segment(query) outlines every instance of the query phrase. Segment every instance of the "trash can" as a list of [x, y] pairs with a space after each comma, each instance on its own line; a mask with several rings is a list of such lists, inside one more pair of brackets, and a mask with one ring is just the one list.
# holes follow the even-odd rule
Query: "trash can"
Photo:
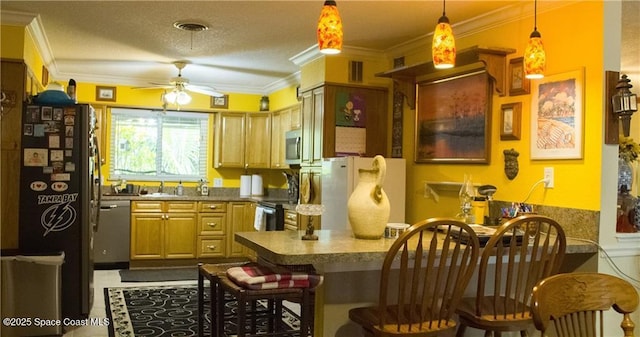
[[3, 320], [0, 335], [9, 337], [20, 336], [46, 336], [57, 335], [62, 336], [63, 332], [61, 320], [61, 269], [65, 257], [63, 252], [51, 254], [24, 255], [14, 252], [3, 250], [1, 258], [1, 315]]

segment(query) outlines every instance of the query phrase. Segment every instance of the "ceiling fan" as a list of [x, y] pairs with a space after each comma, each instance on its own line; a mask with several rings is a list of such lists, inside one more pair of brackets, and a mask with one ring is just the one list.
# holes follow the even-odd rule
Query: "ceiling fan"
[[172, 89], [172, 90], [163, 94], [163, 100], [168, 103], [181, 105], [188, 104], [191, 98], [185, 91], [189, 91], [206, 95], [217, 97], [225, 96], [213, 88], [208, 86], [190, 84], [188, 78], [182, 77], [181, 73], [187, 64], [185, 61], [177, 61], [173, 63], [178, 70], [178, 76], [171, 78], [168, 83], [151, 82], [152, 87], [140, 87], [136, 89], [158, 89], [156, 88]]

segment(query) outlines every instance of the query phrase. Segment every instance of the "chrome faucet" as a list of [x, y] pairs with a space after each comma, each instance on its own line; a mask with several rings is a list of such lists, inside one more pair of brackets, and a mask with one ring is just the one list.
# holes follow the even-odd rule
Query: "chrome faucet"
[[164, 181], [161, 181], [158, 189], [158, 193], [163, 193], [164, 191]]

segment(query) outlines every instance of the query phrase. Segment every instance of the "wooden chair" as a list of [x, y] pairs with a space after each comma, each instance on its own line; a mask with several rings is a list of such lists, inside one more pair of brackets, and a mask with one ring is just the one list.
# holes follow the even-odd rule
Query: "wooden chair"
[[[435, 218], [425, 220], [413, 225], [394, 242], [386, 255], [381, 272], [378, 304], [374, 306], [354, 308], [349, 311], [350, 319], [363, 327], [366, 336], [440, 336], [445, 333], [454, 334], [456, 323], [454, 319], [455, 309], [475, 269], [479, 256], [479, 242], [477, 236], [467, 224], [451, 219]], [[469, 244], [463, 244], [454, 237], [466, 237]]]
[[[612, 307], [617, 312], [623, 315], [621, 326], [625, 337], [633, 337], [634, 324], [630, 317], [630, 313], [634, 312], [638, 307], [639, 301], [638, 293], [630, 283], [615, 276], [597, 273], [568, 273], [555, 275], [542, 280], [533, 290], [532, 301], [533, 305], [532, 310], [534, 323], [537, 329], [545, 333], [551, 323], [558, 337], [565, 337], [604, 336], [603, 311], [608, 310]], [[611, 334], [612, 329], [608, 328], [606, 333]], [[599, 334], [596, 332], [599, 324]]]
[[533, 325], [530, 308], [530, 299], [533, 288], [539, 281], [558, 272], [564, 256], [566, 247], [566, 238], [563, 230], [557, 222], [545, 216], [533, 215], [523, 215], [501, 225], [485, 246], [480, 260], [476, 293], [476, 297], [464, 298], [457, 309], [460, 325], [456, 337], [463, 337], [467, 326], [485, 331], [485, 337], [493, 335], [498, 336], [505, 331], [520, 331], [521, 336], [527, 336], [527, 329]]

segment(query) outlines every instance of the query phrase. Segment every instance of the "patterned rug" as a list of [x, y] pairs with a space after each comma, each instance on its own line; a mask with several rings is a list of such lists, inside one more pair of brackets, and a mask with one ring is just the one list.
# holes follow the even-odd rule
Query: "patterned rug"
[[[182, 336], [198, 336], [197, 318], [198, 314], [197, 298], [198, 294], [196, 284], [187, 286], [165, 286], [109, 288], [104, 288], [107, 315], [110, 320], [109, 337], [159, 337]], [[286, 307], [283, 314], [283, 322], [291, 328], [295, 329], [299, 328], [299, 316]], [[205, 318], [204, 335], [209, 336], [211, 316], [207, 303], [209, 294], [208, 287], [205, 291]], [[234, 315], [237, 305], [236, 301], [227, 301], [225, 309], [225, 315]], [[258, 318], [257, 325], [258, 332], [266, 331], [266, 319]], [[235, 325], [234, 320], [226, 320], [225, 325], [225, 331], [235, 331]], [[265, 303], [259, 303], [265, 309]]]

